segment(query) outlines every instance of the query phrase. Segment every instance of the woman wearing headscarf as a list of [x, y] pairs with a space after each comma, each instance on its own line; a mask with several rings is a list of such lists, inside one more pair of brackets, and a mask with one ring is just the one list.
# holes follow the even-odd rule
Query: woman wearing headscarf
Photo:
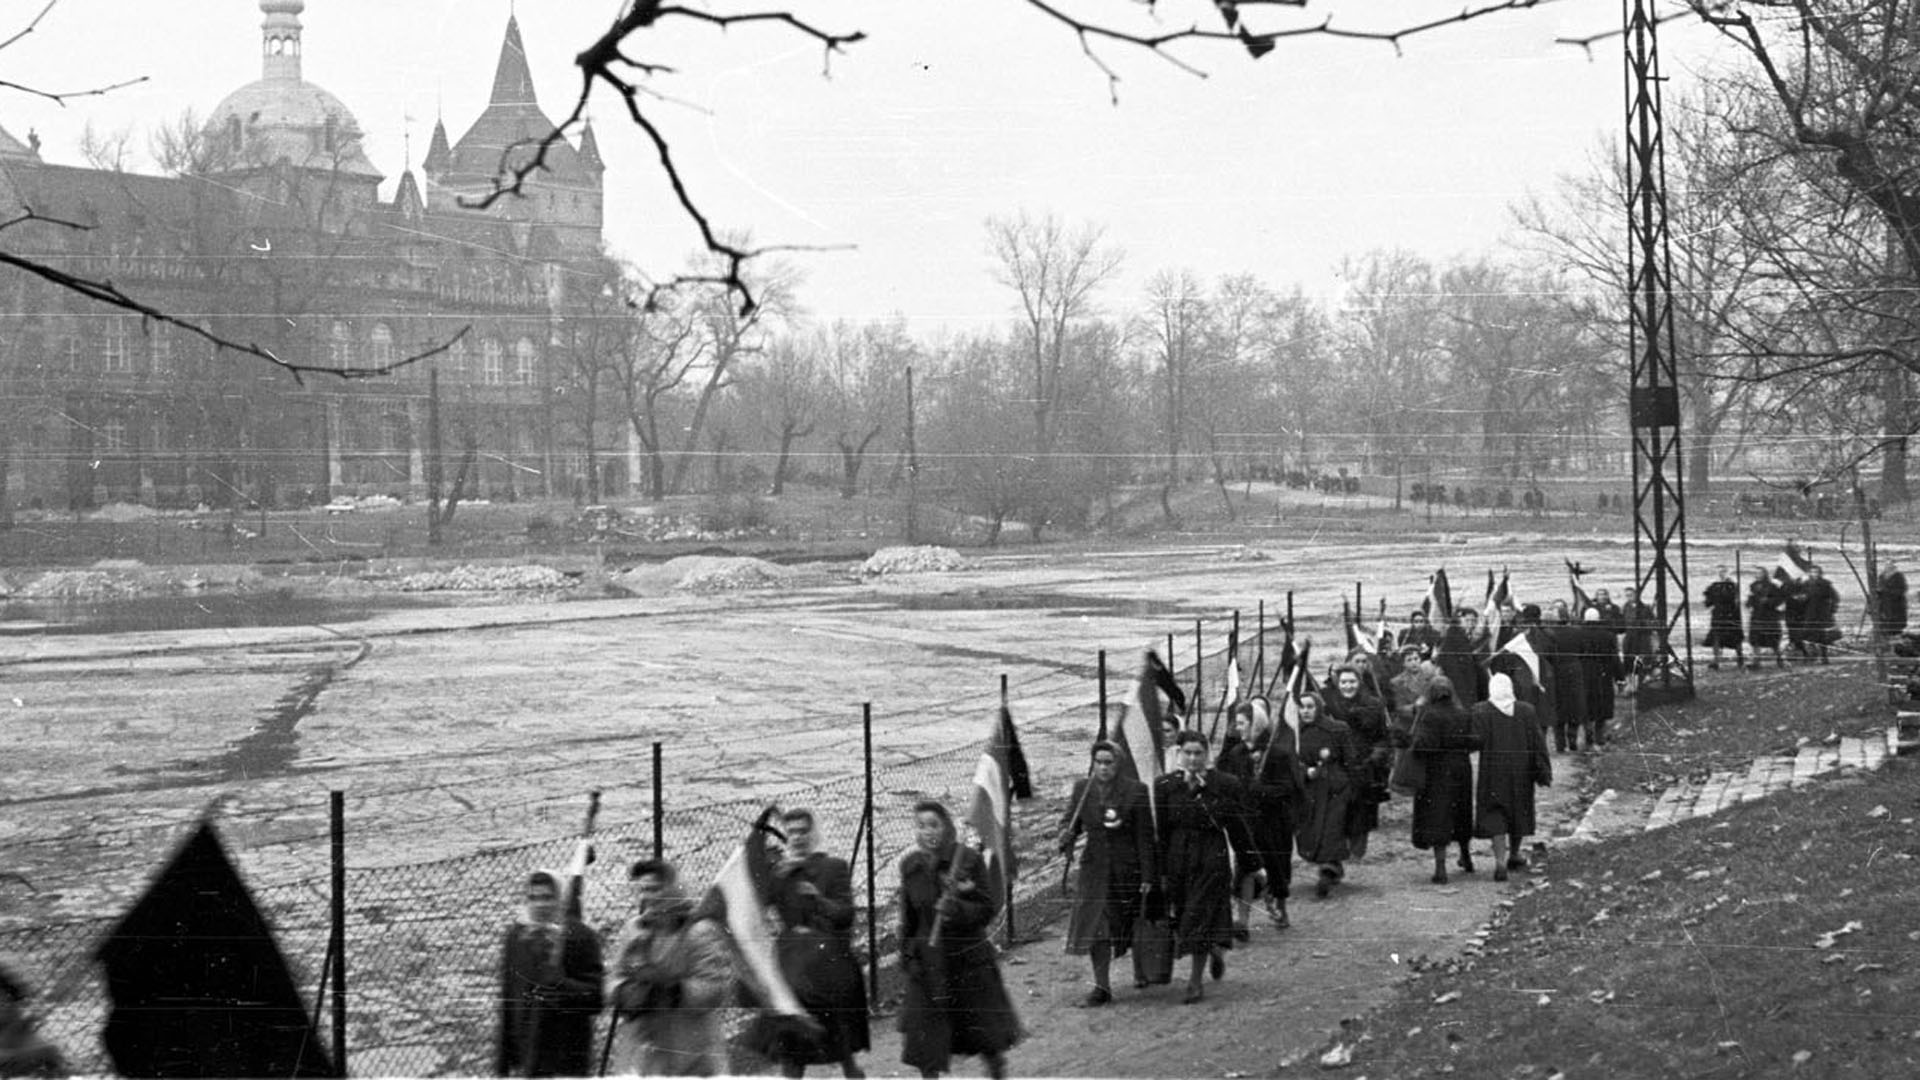
[[1413, 800], [1412, 839], [1415, 848], [1434, 851], [1434, 870], [1432, 882], [1443, 885], [1448, 881], [1446, 858], [1449, 845], [1458, 843], [1460, 852], [1459, 867], [1470, 874], [1474, 869], [1469, 851], [1473, 827], [1473, 772], [1470, 754], [1480, 746], [1470, 715], [1455, 702], [1452, 682], [1443, 676], [1435, 679], [1428, 688], [1428, 703], [1411, 735], [1411, 751], [1424, 765], [1424, 779]]
[[[1236, 704], [1229, 717], [1227, 734], [1223, 741], [1214, 766], [1240, 783], [1244, 795], [1250, 796], [1253, 774], [1256, 766], [1253, 745], [1255, 739], [1253, 710], [1247, 702]], [[1259, 894], [1264, 869], [1262, 860], [1256, 857], [1237, 860], [1235, 866], [1232, 935], [1237, 942], [1250, 940], [1249, 916], [1253, 901]], [[1244, 809], [1247, 814], [1252, 814], [1250, 802]]]
[[1189, 1005], [1202, 1000], [1202, 963], [1216, 981], [1225, 975], [1224, 951], [1232, 947], [1233, 856], [1249, 861], [1253, 847], [1245, 823], [1245, 790], [1234, 777], [1208, 765], [1208, 741], [1203, 733], [1190, 729], [1179, 732], [1175, 741], [1176, 769], [1156, 781], [1157, 823], [1176, 956], [1191, 956], [1192, 964], [1185, 1000]]
[[815, 817], [809, 809], [791, 808], [780, 815], [786, 839], [785, 857], [775, 868], [770, 904], [782, 925], [776, 948], [781, 970], [800, 1002], [821, 1027], [821, 1037], [796, 1045], [777, 1045], [774, 1053], [786, 1077], [802, 1077], [810, 1064], [838, 1065], [846, 1078], [865, 1077], [855, 1057], [870, 1048], [869, 1012], [864, 975], [853, 951], [851, 936], [855, 913], [849, 862], [819, 850]]
[[1321, 695], [1311, 691], [1299, 694], [1295, 700], [1299, 719], [1298, 748], [1302, 792], [1294, 816], [1296, 846], [1301, 859], [1318, 865], [1316, 895], [1324, 900], [1344, 876], [1344, 863], [1351, 855], [1348, 825], [1351, 803], [1358, 791], [1357, 777], [1366, 757], [1347, 726], [1329, 717]]
[[959, 844], [950, 812], [938, 801], [926, 800], [914, 806], [916, 847], [901, 859], [899, 891], [901, 962], [907, 981], [897, 1025], [903, 1034], [901, 1061], [934, 1078], [949, 1070], [953, 1056], [980, 1055], [991, 1078], [1006, 1076], [1005, 1052], [1021, 1038], [1019, 1024], [1004, 986], [988, 931], [1000, 904], [987, 882], [985, 863], [978, 852]]
[[593, 1071], [594, 1021], [602, 1006], [603, 959], [599, 938], [591, 928], [565, 911], [560, 875], [541, 869], [525, 878], [523, 910], [507, 930], [502, 949], [495, 1071], [499, 1076], [578, 1076]]
[[1549, 786], [1553, 777], [1546, 741], [1531, 707], [1516, 699], [1510, 677], [1497, 673], [1490, 678], [1489, 700], [1475, 705], [1470, 713], [1481, 744], [1476, 786], [1474, 836], [1492, 839], [1496, 881], [1506, 881], [1510, 870], [1524, 869], [1527, 865], [1521, 853], [1523, 839], [1535, 832], [1535, 787]]
[[1083, 1003], [1095, 1008], [1111, 1001], [1110, 962], [1128, 952], [1147, 888], [1159, 880], [1153, 824], [1145, 784], [1119, 773], [1117, 746], [1104, 740], [1092, 744], [1090, 776], [1075, 781], [1061, 828], [1060, 851], [1070, 857], [1078, 834], [1087, 836], [1071, 910], [1065, 950], [1072, 955], [1090, 955], [1094, 984]]
[[1329, 718], [1347, 726], [1363, 757], [1352, 778], [1355, 788], [1349, 807], [1346, 830], [1351, 858], [1360, 859], [1366, 854], [1371, 832], [1379, 827], [1379, 806], [1389, 799], [1388, 781], [1392, 758], [1393, 734], [1389, 726], [1386, 708], [1380, 700], [1363, 688], [1360, 670], [1350, 665], [1343, 665], [1333, 670], [1334, 693], [1326, 697], [1326, 711]]

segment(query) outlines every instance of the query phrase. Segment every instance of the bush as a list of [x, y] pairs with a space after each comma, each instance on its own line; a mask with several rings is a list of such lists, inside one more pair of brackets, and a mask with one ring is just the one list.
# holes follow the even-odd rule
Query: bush
[[718, 533], [741, 532], [764, 532], [770, 529], [772, 522], [771, 503], [766, 497], [738, 492], [714, 494], [708, 497], [696, 515], [702, 531]]

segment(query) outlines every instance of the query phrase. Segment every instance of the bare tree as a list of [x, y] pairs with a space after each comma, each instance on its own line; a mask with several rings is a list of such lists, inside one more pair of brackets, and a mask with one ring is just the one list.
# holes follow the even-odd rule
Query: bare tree
[[1180, 451], [1185, 431], [1185, 402], [1189, 391], [1188, 380], [1202, 347], [1208, 311], [1200, 282], [1190, 270], [1162, 270], [1150, 279], [1147, 288], [1148, 309], [1139, 317], [1140, 340], [1150, 343], [1154, 364], [1159, 368], [1164, 407], [1163, 431], [1165, 454], [1165, 472], [1159, 496], [1163, 519], [1170, 528], [1178, 523], [1171, 502], [1171, 493], [1180, 482]]

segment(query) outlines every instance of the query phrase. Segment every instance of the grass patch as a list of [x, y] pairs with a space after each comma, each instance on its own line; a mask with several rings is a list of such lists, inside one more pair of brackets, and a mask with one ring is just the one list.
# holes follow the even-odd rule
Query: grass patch
[[[1354, 1050], [1351, 1074], [1371, 1077], [1668, 1077], [1828, 1076], [1891, 1077], [1920, 1075], [1920, 906], [1920, 763], [1896, 759], [1874, 773], [1851, 773], [1625, 840], [1555, 851], [1527, 889], [1501, 906], [1480, 952], [1422, 968], [1395, 1001], [1343, 1034]], [[1833, 668], [1790, 669], [1772, 682], [1762, 676], [1662, 715], [1674, 730], [1647, 734], [1645, 744], [1595, 760], [1602, 773], [1640, 752], [1685, 768], [1707, 768], [1727, 761], [1876, 719], [1860, 704], [1867, 682], [1855, 665], [1850, 677]]]

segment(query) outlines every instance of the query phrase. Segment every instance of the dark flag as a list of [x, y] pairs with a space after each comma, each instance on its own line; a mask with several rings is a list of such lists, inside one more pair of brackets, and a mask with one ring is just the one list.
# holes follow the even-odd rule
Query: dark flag
[[1454, 611], [1449, 582], [1444, 568], [1440, 568], [1430, 577], [1430, 589], [1422, 605], [1431, 623], [1438, 625], [1453, 621]]
[[1569, 579], [1574, 608], [1572, 616], [1574, 622], [1582, 621], [1586, 610], [1593, 606], [1593, 602], [1580, 583], [1582, 578], [1588, 571], [1576, 561], [1565, 559], [1569, 575]]
[[976, 768], [971, 797], [965, 820], [979, 839], [993, 896], [1003, 899], [1006, 889], [1017, 877], [1017, 863], [1014, 852], [1011, 800], [1032, 798], [1030, 774], [1008, 707], [1002, 705]]
[[223, 849], [211, 820], [204, 818], [147, 890], [98, 950], [111, 1004], [102, 1039], [118, 1074], [139, 1077], [340, 1077], [312, 1023], [270, 927]]

